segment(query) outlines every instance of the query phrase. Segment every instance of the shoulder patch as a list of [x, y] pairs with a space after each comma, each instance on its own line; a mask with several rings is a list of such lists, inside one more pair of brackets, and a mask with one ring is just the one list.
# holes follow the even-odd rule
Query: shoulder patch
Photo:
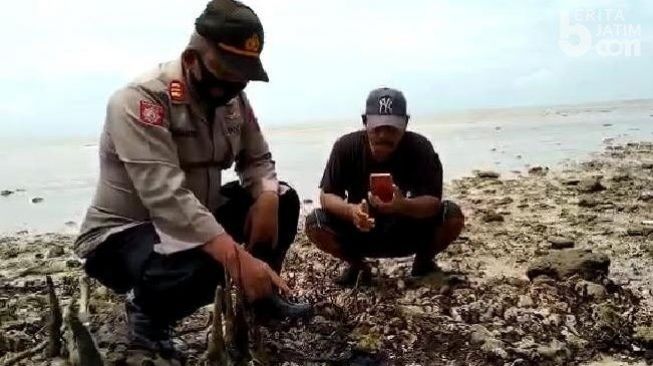
[[186, 101], [186, 90], [185, 86], [181, 81], [177, 80], [172, 80], [169, 85], [168, 90], [170, 97], [173, 102], [182, 102]]
[[161, 126], [163, 123], [165, 112], [164, 107], [158, 104], [143, 100], [140, 100], [140, 122], [148, 125]]

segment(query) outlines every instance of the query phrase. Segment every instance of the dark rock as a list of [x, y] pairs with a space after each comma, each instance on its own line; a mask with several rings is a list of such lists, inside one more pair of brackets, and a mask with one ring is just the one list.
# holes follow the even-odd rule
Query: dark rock
[[556, 364], [561, 364], [567, 359], [571, 356], [571, 353], [564, 343], [563, 343], [554, 339], [549, 346], [541, 346], [537, 348], [538, 354], [544, 359], [553, 360], [557, 360]]
[[36, 197], [31, 200], [32, 203], [36, 204], [40, 203], [44, 201], [44, 199], [40, 197]]
[[536, 167], [531, 167], [528, 171], [529, 174], [534, 175], [545, 175], [547, 174], [549, 169], [539, 166], [534, 166]]
[[0, 196], [1, 196], [5, 197], [13, 194], [15, 192], [8, 190], [4, 190], [0, 191]]
[[79, 268], [83, 265], [82, 264], [79, 260], [74, 259], [70, 259], [66, 261], [66, 267], [72, 269]]
[[562, 181], [563, 184], [569, 186], [577, 186], [581, 181], [580, 179], [574, 178], [567, 178]]
[[609, 302], [604, 302], [597, 305], [593, 308], [592, 316], [594, 323], [592, 327], [592, 332], [590, 335], [591, 341], [596, 342], [599, 348], [604, 348], [608, 347], [626, 336], [630, 336], [628, 329], [625, 325], [626, 321], [622, 315], [622, 313], [618, 307], [614, 304]]
[[470, 327], [471, 334], [470, 337], [470, 344], [480, 346], [482, 351], [488, 354], [499, 358], [504, 359], [508, 357], [508, 355], [505, 349], [505, 345], [502, 341], [497, 339], [489, 332], [487, 328], [479, 324], [475, 324]]
[[594, 214], [582, 214], [578, 215], [578, 218], [586, 223], [594, 223], [596, 220], [598, 216]]
[[18, 257], [20, 253], [17, 247], [13, 246], [10, 246], [0, 253], [0, 259], [11, 259], [16, 258]]
[[653, 327], [640, 327], [636, 328], [634, 334], [633, 339], [643, 347], [649, 350], [653, 350]]
[[505, 218], [501, 215], [493, 211], [490, 211], [483, 215], [482, 220], [482, 221], [486, 223], [499, 222], [504, 222]]
[[532, 280], [537, 277], [542, 275], [554, 278], [559, 280], [563, 280], [574, 275], [579, 275], [588, 280], [592, 280], [607, 275], [609, 271], [610, 261], [609, 257], [604, 254], [593, 253], [588, 250], [570, 249], [553, 252], [546, 256], [534, 260], [530, 265], [527, 271], [527, 276]]
[[20, 352], [26, 349], [30, 343], [31, 338], [22, 332], [11, 330], [10, 331], [2, 332], [5, 334], [0, 334], [0, 353], [11, 352]]
[[653, 191], [644, 191], [646, 192], [642, 192], [639, 198], [641, 201], [650, 202], [648, 201], [653, 201]]
[[534, 251], [534, 255], [538, 257], [541, 257], [549, 254], [549, 251], [544, 249], [538, 248]]
[[637, 226], [633, 226], [635, 227], [628, 228], [626, 232], [628, 236], [647, 236], [653, 233], [653, 227]]
[[439, 294], [443, 296], [450, 296], [452, 292], [452, 287], [449, 285], [443, 285], [439, 290]]
[[583, 297], [589, 298], [595, 300], [600, 301], [604, 299], [608, 296], [608, 291], [603, 285], [587, 281], [581, 281], [576, 284], [576, 291]]
[[500, 176], [500, 174], [496, 172], [492, 171], [478, 171], [477, 170], [476, 175], [478, 178], [489, 179], [498, 179]]
[[574, 247], [574, 243], [575, 244], [573, 240], [561, 237], [552, 237], [548, 238], [548, 240], [550, 244], [551, 242], [551, 247], [554, 249], [566, 249]]
[[587, 296], [593, 299], [597, 300], [601, 300], [605, 299], [608, 295], [608, 293], [605, 287], [599, 284], [592, 283], [588, 283], [586, 287], [586, 292]]
[[496, 200], [496, 204], [501, 206], [502, 205], [507, 205], [512, 203], [515, 201], [510, 197], [505, 197], [501, 199], [497, 201]]
[[523, 295], [519, 297], [519, 298], [517, 306], [520, 308], [529, 308], [534, 306], [534, 302], [532, 298], [530, 296], [526, 295]]
[[606, 187], [601, 184], [600, 179], [596, 178], [588, 178], [581, 180], [578, 186], [579, 191], [585, 193], [594, 193], [602, 191], [606, 189]]
[[642, 247], [642, 251], [643, 249], [652, 259], [653, 257], [653, 242], [649, 243], [644, 243]]
[[627, 173], [623, 173], [621, 174], [617, 174], [612, 177], [612, 181], [617, 182], [624, 182], [632, 180], [632, 177]]
[[470, 327], [471, 334], [470, 337], [470, 343], [474, 345], [480, 345], [493, 338], [492, 334], [490, 333], [488, 329], [483, 326], [479, 324], [475, 324]]
[[53, 246], [47, 251], [46, 256], [48, 259], [57, 258], [63, 256], [65, 253], [63, 248], [59, 246]]
[[599, 203], [600, 202], [590, 197], [584, 197], [579, 200], [578, 205], [581, 207], [588, 208], [592, 208], [596, 207]]

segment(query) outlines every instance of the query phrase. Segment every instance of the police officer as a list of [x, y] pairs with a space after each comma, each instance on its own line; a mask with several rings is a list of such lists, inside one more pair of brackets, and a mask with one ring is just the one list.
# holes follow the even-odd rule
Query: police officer
[[[295, 190], [277, 180], [275, 165], [252, 108], [243, 90], [250, 81], [269, 81], [259, 58], [264, 44], [263, 27], [252, 9], [235, 0], [212, 0], [196, 22], [195, 31], [179, 60], [162, 64], [155, 70], [122, 88], [110, 98], [100, 145], [100, 176], [94, 200], [88, 211], [75, 247], [78, 255], [86, 259], [85, 269], [89, 275], [119, 293], [128, 293], [127, 308], [130, 345], [136, 348], [153, 351], [168, 358], [176, 357], [171, 340], [172, 324], [212, 301], [213, 294], [226, 269], [256, 309], [272, 316], [304, 316], [309, 310], [308, 306], [291, 304], [279, 297], [277, 289], [288, 293], [288, 287], [279, 275], [285, 255], [297, 232], [299, 200]], [[222, 185], [220, 172], [234, 165], [240, 181]]]

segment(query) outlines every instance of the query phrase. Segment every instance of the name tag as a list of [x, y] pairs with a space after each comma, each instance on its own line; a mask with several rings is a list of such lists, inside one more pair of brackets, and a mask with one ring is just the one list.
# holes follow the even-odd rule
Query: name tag
[[226, 107], [224, 118], [225, 120], [225, 132], [227, 136], [239, 135], [241, 131], [242, 121], [242, 117], [241, 113], [237, 99], [233, 99]]
[[240, 135], [241, 129], [241, 124], [237, 122], [228, 123], [225, 124], [225, 132], [227, 136]]

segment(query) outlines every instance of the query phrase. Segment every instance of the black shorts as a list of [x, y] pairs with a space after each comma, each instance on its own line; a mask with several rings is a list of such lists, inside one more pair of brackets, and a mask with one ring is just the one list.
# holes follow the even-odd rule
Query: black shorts
[[351, 222], [347, 222], [319, 208], [310, 213], [306, 219], [306, 229], [318, 229], [325, 230], [335, 233], [345, 255], [356, 257], [387, 258], [410, 256], [428, 248], [433, 242], [438, 227], [442, 226], [445, 220], [460, 212], [459, 206], [450, 201], [443, 201], [440, 210], [436, 216], [425, 219], [418, 219], [395, 216], [377, 216], [374, 230], [366, 233], [359, 231]]

